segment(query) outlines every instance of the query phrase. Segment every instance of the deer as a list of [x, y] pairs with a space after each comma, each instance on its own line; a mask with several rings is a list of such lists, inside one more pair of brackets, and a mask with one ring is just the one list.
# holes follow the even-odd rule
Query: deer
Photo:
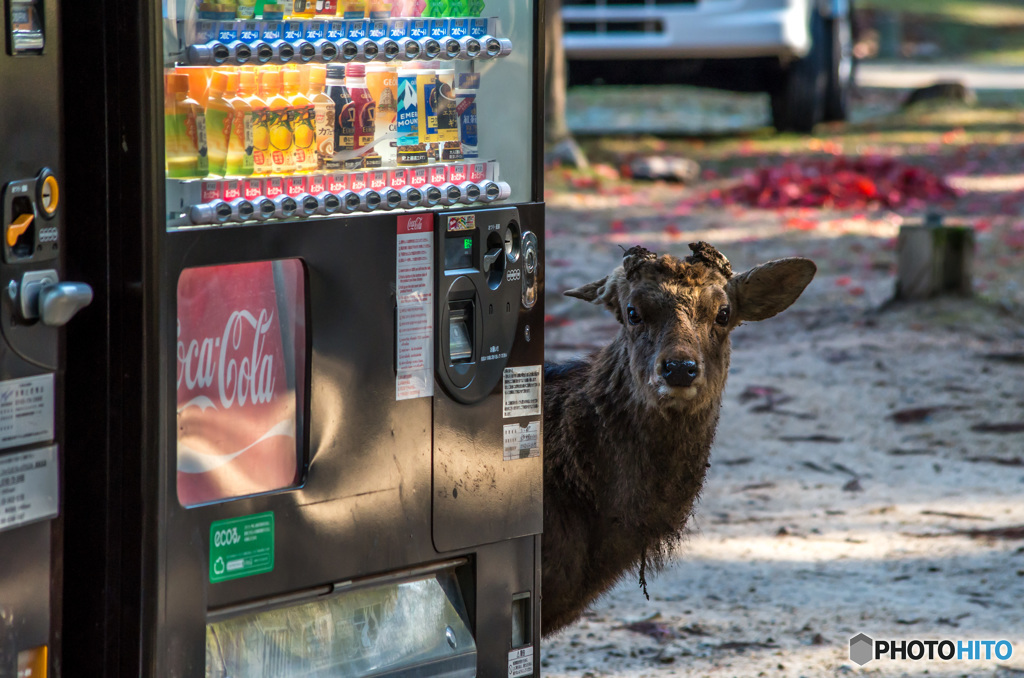
[[554, 634], [580, 617], [588, 606], [630, 572], [638, 573], [643, 595], [647, 595], [646, 571], [660, 569], [681, 539], [704, 482], [717, 425], [730, 359], [730, 333], [743, 322], [770, 319], [793, 304], [817, 273], [812, 260], [796, 257], [773, 260], [735, 275], [727, 258], [707, 242], [690, 243], [691, 256], [658, 255], [638, 246], [625, 250], [621, 264], [604, 278], [567, 291], [565, 295], [607, 308], [621, 326], [610, 344], [590, 354], [561, 364], [545, 363], [543, 392], [544, 508], [542, 547], [542, 634]]

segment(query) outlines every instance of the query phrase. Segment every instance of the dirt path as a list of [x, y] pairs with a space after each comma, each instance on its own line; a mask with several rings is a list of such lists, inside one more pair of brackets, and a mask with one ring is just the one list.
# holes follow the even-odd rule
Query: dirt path
[[[1018, 305], [1024, 281], [1023, 252], [1006, 246], [1006, 235], [1020, 228], [1020, 218], [998, 220], [978, 233], [978, 278], [986, 289], [976, 300], [947, 299], [910, 306], [887, 304], [895, 281], [893, 240], [903, 217], [886, 211], [857, 214], [821, 210], [799, 215], [814, 225], [793, 227], [793, 213], [716, 207], [676, 208], [693, 190], [669, 184], [627, 190], [555, 191], [550, 194], [547, 251], [547, 357], [559, 360], [601, 343], [617, 330], [611, 317], [559, 292], [605, 275], [622, 255], [618, 245], [642, 244], [657, 251], [687, 252], [686, 243], [703, 238], [719, 247], [739, 270], [772, 257], [800, 254], [818, 261], [819, 275], [795, 306], [776, 319], [744, 326], [733, 333], [733, 363], [709, 477], [688, 539], [669, 568], [648, 580], [651, 600], [646, 602], [631, 575], [599, 603], [584, 620], [545, 642], [541, 663], [545, 676], [803, 676], [864, 675], [1024, 676], [1024, 320]], [[862, 632], [876, 639], [1010, 640], [1015, 650], [1009, 661], [874, 661], [861, 668], [848, 659], [849, 638]]]

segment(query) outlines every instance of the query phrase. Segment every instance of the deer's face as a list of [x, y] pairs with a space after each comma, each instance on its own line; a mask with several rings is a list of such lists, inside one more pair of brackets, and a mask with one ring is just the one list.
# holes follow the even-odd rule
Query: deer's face
[[622, 265], [604, 279], [565, 293], [608, 307], [623, 325], [622, 336], [629, 362], [633, 390], [650, 405], [659, 408], [702, 408], [720, 399], [725, 384], [730, 354], [729, 333], [744, 320], [760, 320], [774, 315], [792, 304], [811, 280], [816, 269], [813, 263], [805, 259], [785, 259], [771, 262], [734, 276], [728, 260], [706, 243], [694, 243], [694, 255], [683, 260], [670, 255], [657, 256], [638, 246], [627, 251]]

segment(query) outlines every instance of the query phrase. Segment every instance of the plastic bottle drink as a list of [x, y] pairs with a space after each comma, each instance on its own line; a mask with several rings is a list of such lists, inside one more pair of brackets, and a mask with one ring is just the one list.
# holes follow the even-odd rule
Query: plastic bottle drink
[[368, 64], [365, 68], [367, 89], [376, 102], [374, 152], [379, 155], [383, 166], [392, 167], [396, 165], [397, 109], [397, 72], [394, 67], [378, 64]]
[[267, 107], [267, 119], [271, 172], [275, 174], [289, 174], [295, 171], [293, 137], [289, 116], [290, 106], [288, 99], [283, 96], [280, 91], [282, 75], [279, 71], [270, 70], [263, 73], [260, 83], [260, 94]]
[[315, 113], [313, 104], [299, 88], [300, 74], [297, 70], [286, 70], [282, 73], [283, 87], [283, 93], [289, 104], [289, 120], [293, 137], [293, 156], [296, 172], [302, 172], [317, 170], [316, 150]]
[[253, 149], [254, 145], [253, 132], [253, 110], [250, 104], [242, 97], [238, 95], [238, 91], [241, 73], [234, 72], [229, 75], [225, 97], [232, 108], [234, 113], [231, 132], [229, 137], [226, 170], [226, 176], [250, 176], [254, 170]]
[[184, 74], [169, 73], [165, 77], [165, 155], [167, 176], [171, 178], [203, 178], [208, 172], [205, 115], [201, 106], [188, 95], [189, 85], [189, 77]]
[[337, 0], [315, 0], [315, 12], [317, 16], [336, 16], [338, 7], [337, 4]]
[[365, 68], [364, 64], [350, 63], [346, 65], [346, 86], [352, 101], [345, 108], [342, 115], [342, 119], [351, 119], [353, 124], [355, 149], [363, 149], [373, 145], [375, 134], [376, 103], [366, 85]]
[[359, 19], [365, 17], [368, 9], [366, 0], [341, 0], [340, 7], [340, 14], [345, 19]]
[[253, 174], [263, 175], [271, 173], [272, 167], [270, 156], [269, 128], [268, 123], [268, 111], [266, 102], [257, 95], [256, 73], [252, 71], [241, 71], [238, 95], [244, 99], [252, 109]]
[[224, 96], [227, 89], [229, 73], [222, 71], [214, 71], [208, 90], [208, 97], [205, 108], [207, 125], [209, 167], [209, 175], [225, 176], [226, 170], [229, 141], [234, 121], [234, 111], [230, 104]]
[[352, 101], [345, 84], [345, 67], [340, 65], [332, 65], [327, 67], [327, 84], [326, 91], [334, 106], [333, 137], [334, 158], [327, 158], [326, 165], [327, 169], [344, 169], [345, 152], [354, 149], [354, 126], [350, 123], [346, 124], [342, 117], [346, 105]]
[[324, 168], [327, 160], [333, 158], [334, 152], [335, 124], [335, 104], [331, 97], [325, 92], [327, 76], [326, 68], [322, 66], [312, 66], [309, 73], [309, 88], [306, 96], [313, 102], [314, 110], [316, 137], [316, 151], [318, 162], [318, 167]]

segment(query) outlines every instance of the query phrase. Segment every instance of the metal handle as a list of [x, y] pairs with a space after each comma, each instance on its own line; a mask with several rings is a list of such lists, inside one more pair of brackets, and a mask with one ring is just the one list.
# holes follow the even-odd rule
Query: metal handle
[[42, 322], [46, 325], [56, 327], [63, 326], [80, 310], [89, 305], [93, 299], [93, 290], [88, 284], [76, 282], [61, 282], [44, 285], [39, 294], [39, 311]]

